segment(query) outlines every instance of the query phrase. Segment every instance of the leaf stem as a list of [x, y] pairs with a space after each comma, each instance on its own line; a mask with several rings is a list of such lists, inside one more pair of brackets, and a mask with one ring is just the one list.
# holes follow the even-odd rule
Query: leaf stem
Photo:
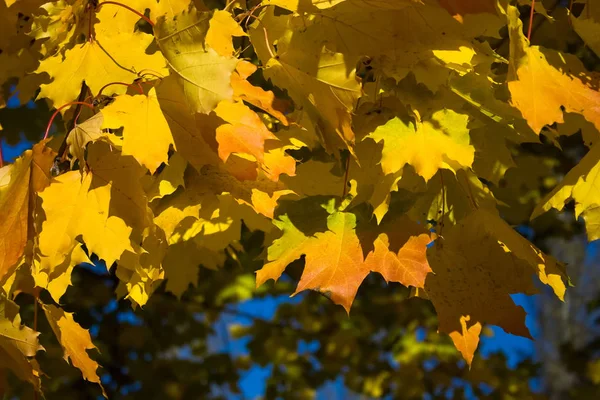
[[[33, 330], [37, 332], [38, 311], [39, 293], [40, 290], [39, 287], [35, 287], [34, 290], [34, 315], [33, 326]], [[34, 400], [38, 400], [39, 398], [39, 393], [37, 389], [34, 389]]]
[[534, 14], [535, 4], [535, 0], [532, 0], [532, 2], [530, 14], [528, 30], [527, 37], [528, 41], [532, 40], [531, 39], [532, 28], [533, 24]]
[[[268, 51], [272, 59], [273, 58], [277, 58], [271, 49], [271, 47], [268, 36], [268, 33], [265, 26], [262, 27], [264, 33], [265, 41], [267, 48]], [[249, 15], [248, 16], [248, 20], [252, 18], [256, 19], [262, 26], [262, 21], [257, 17], [251, 14]], [[246, 23], [246, 29], [247, 27], [247, 21]]]
[[113, 4], [111, 5], [114, 5], [119, 6], [128, 10], [132, 12], [148, 23], [153, 27], [155, 26], [155, 23], [147, 17], [138, 11], [124, 4], [118, 2], [112, 1], [105, 1], [101, 3], [100, 3], [96, 9], [97, 12], [103, 5]]
[[48, 137], [50, 129], [54, 119], [61, 110], [69, 106], [74, 105], [84, 105], [93, 110], [94, 110], [94, 106], [90, 104], [85, 102], [75, 101], [77, 102], [71, 102], [64, 105], [58, 108], [53, 114], [48, 122], [44, 137], [43, 139], [45, 139]]
[[343, 198], [346, 196], [348, 188], [348, 179], [349, 175], [350, 161], [351, 155], [349, 154], [346, 161], [345, 172], [344, 180], [344, 184], [342, 198]]
[[88, 42], [92, 42], [93, 40], [93, 30], [92, 26], [94, 10], [90, 3], [88, 3]]

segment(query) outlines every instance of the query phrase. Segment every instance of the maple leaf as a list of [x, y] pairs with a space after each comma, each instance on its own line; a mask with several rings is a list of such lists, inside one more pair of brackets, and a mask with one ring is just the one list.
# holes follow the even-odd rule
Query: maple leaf
[[452, 77], [449, 82], [450, 90], [475, 107], [483, 116], [508, 128], [518, 130], [514, 126], [518, 127], [519, 134], [524, 135], [525, 131], [529, 129], [526, 124], [518, 124], [522, 121], [522, 117], [519, 111], [505, 102], [501, 101], [495, 97], [495, 92], [501, 86], [490, 80], [486, 75], [473, 72]]
[[227, 159], [231, 153], [245, 153], [253, 156], [260, 162], [264, 162], [264, 150], [265, 140], [277, 138], [269, 131], [256, 113], [240, 102], [234, 103], [226, 101], [221, 101], [215, 109], [215, 114], [228, 123], [219, 126], [216, 130], [216, 139], [219, 144], [219, 155], [223, 161], [227, 161]]
[[253, 85], [246, 79], [258, 69], [255, 65], [243, 60], [237, 63], [236, 69], [231, 77], [231, 83], [234, 93], [233, 98], [245, 101], [263, 110], [279, 120], [287, 127], [288, 121], [286, 117], [280, 110], [282, 106], [272, 91], [267, 91], [258, 86]]
[[600, 14], [596, 7], [590, 7], [590, 3], [587, 3], [584, 9], [576, 19], [573, 14], [570, 14], [570, 20], [574, 29], [590, 49], [596, 53], [596, 55], [600, 55], [600, 40], [598, 37], [597, 33], [600, 28]]
[[419, 193], [418, 197], [414, 199], [407, 213], [412, 219], [423, 224], [433, 222], [437, 225], [449, 226], [455, 224], [472, 213], [476, 209], [481, 208], [492, 214], [497, 214], [496, 208], [497, 202], [490, 191], [479, 179], [475, 174], [468, 170], [460, 170], [456, 175], [449, 171], [438, 171], [439, 179], [431, 179], [424, 188], [419, 181], [415, 181], [414, 173], [404, 172], [402, 178], [398, 183], [398, 187], [413, 193]]
[[61, 0], [53, 2], [46, 3], [40, 6], [45, 12], [45, 14], [38, 15], [34, 18], [30, 34], [34, 39], [43, 41], [43, 55], [51, 55], [56, 53], [58, 48], [62, 53], [67, 48], [73, 46], [80, 35], [87, 35], [88, 31], [88, 18], [85, 17], [85, 13], [88, 3], [84, 0], [69, 1]]
[[62, 263], [54, 266], [51, 270], [44, 269], [38, 258], [33, 259], [31, 274], [33, 278], [36, 287], [47, 289], [54, 301], [59, 302], [61, 298], [65, 293], [67, 289], [72, 283], [71, 276], [75, 266], [85, 263], [92, 264], [92, 262], [82, 248], [81, 244], [77, 243], [69, 255], [68, 254]]
[[186, 160], [176, 151], [169, 159], [167, 164], [157, 176], [151, 176], [145, 175], [143, 178], [143, 184], [147, 197], [150, 202], [156, 199], [172, 194], [179, 187], [184, 185], [184, 172], [187, 166]]
[[588, 240], [592, 241], [600, 238], [600, 225], [597, 221], [600, 210], [600, 199], [597, 195], [598, 193], [596, 189], [600, 183], [599, 179], [600, 163], [600, 147], [597, 143], [592, 148], [575, 167], [571, 169], [559, 184], [538, 203], [530, 218], [533, 219], [552, 208], [561, 211], [570, 200], [575, 200], [575, 218], [583, 217], [585, 221]]
[[224, 251], [214, 251], [203, 247], [199, 247], [194, 241], [186, 241], [170, 245], [163, 261], [167, 282], [166, 289], [179, 298], [190, 285], [197, 286], [200, 265], [211, 269], [215, 269], [224, 264], [226, 257]]
[[268, 181], [241, 182], [224, 171], [214, 167], [205, 167], [198, 173], [192, 170], [188, 170], [185, 177], [186, 190], [175, 193], [160, 200], [155, 209], [155, 222], [165, 233], [169, 244], [195, 239], [198, 245], [214, 251], [223, 250], [229, 243], [239, 240], [240, 228], [242, 219], [251, 226], [255, 224], [268, 231], [270, 224], [266, 224], [260, 214], [271, 218], [278, 196], [287, 193], [280, 184]]
[[[264, 217], [272, 218], [278, 198], [290, 191], [280, 190], [282, 185], [267, 181], [241, 182], [223, 171], [214, 167], [205, 167], [199, 172], [188, 169], [185, 176], [185, 190], [176, 192], [160, 199], [154, 207], [156, 216], [154, 221], [164, 232], [169, 245], [163, 263], [169, 289], [179, 297], [190, 284], [196, 284], [199, 263], [215, 267], [223, 262], [224, 257], [223, 250], [232, 243], [239, 240], [242, 219], [252, 229], [269, 230], [271, 225]], [[187, 249], [184, 254], [180, 249]]]
[[134, 245], [134, 249], [125, 251], [119, 259], [116, 274], [121, 282], [116, 292], [121, 296], [126, 292], [126, 298], [130, 299], [140, 306], [144, 306], [148, 300], [153, 291], [164, 278], [164, 271], [162, 268], [162, 261], [165, 255], [167, 248], [167, 241], [163, 231], [153, 226], [144, 238], [141, 246]]
[[387, 282], [398, 282], [408, 287], [423, 288], [427, 274], [431, 271], [426, 255], [427, 248], [432, 239], [422, 226], [411, 220], [406, 216], [384, 219], [377, 230], [378, 234], [373, 243], [374, 249], [366, 256], [365, 265], [369, 270], [380, 273]]
[[[449, 334], [466, 361], [470, 364], [479, 339], [479, 334], [484, 322], [500, 326], [507, 332], [523, 336], [530, 337], [525, 324], [525, 311], [513, 303], [510, 294], [519, 293], [532, 294], [537, 292], [530, 275], [534, 272], [542, 282], [552, 287], [558, 298], [563, 299], [565, 291], [566, 274], [563, 266], [550, 257], [545, 255], [515, 231], [499, 217], [480, 208], [445, 232], [443, 241], [432, 246], [427, 252], [427, 257], [433, 273], [427, 276], [424, 289], [437, 310], [440, 331]], [[496, 267], [503, 264], [503, 268]]]
[[[598, 83], [590, 82], [589, 77], [583, 77], [585, 81], [565, 71], [584, 71], [581, 62], [574, 57], [543, 49], [538, 46], [530, 46], [522, 31], [522, 23], [518, 17], [518, 10], [513, 6], [508, 6], [508, 12], [511, 49], [509, 76], [508, 84], [511, 94], [513, 105], [519, 109], [531, 128], [539, 134], [544, 126], [564, 122], [563, 111], [581, 114], [600, 130], [600, 93], [596, 88]], [[553, 63], [558, 63], [560, 69], [554, 68]], [[569, 92], [569, 97], [563, 94]]]
[[171, 19], [161, 18], [155, 26], [155, 31], [157, 42], [171, 69], [176, 75], [184, 91], [190, 111], [209, 114], [221, 100], [232, 100], [233, 90], [230, 83], [231, 75], [234, 70], [238, 60], [230, 55], [226, 56], [221, 55], [206, 43], [206, 37], [209, 26], [210, 13], [200, 12], [193, 8], [177, 15]]
[[314, 289], [324, 294], [337, 304], [341, 305], [349, 312], [353, 300], [360, 285], [369, 272], [364, 266], [364, 260], [363, 251], [358, 237], [355, 232], [356, 218], [353, 213], [335, 212], [327, 217], [327, 229], [310, 236], [305, 235], [302, 231], [297, 228], [287, 214], [281, 216], [273, 223], [283, 231], [283, 236], [275, 241], [268, 249], [268, 262], [257, 273], [256, 282], [258, 287], [269, 279], [277, 280], [289, 263], [305, 255], [305, 268], [294, 295], [306, 289]]
[[41, 268], [51, 271], [65, 260], [76, 244], [75, 239], [81, 234], [89, 251], [95, 253], [110, 266], [126, 249], [131, 249], [130, 236], [141, 234], [141, 230], [148, 225], [147, 201], [139, 179], [146, 171], [131, 157], [112, 152], [108, 143], [96, 142], [88, 148], [87, 162], [90, 168], [90, 172], [71, 171], [59, 176], [40, 196], [45, 217], [39, 235], [39, 249], [41, 257]]
[[[195, 168], [199, 170], [205, 165], [219, 165], [221, 162], [216, 150], [209, 144], [210, 138], [205, 138], [203, 133], [209, 130], [208, 124], [214, 120], [209, 120], [214, 114], [208, 116], [197, 114], [191, 114], [188, 110], [186, 98], [182, 88], [175, 76], [169, 76], [161, 81], [157, 88], [157, 98], [164, 116], [169, 126], [176, 147], [181, 155]], [[218, 119], [218, 124], [222, 124], [222, 120]]]
[[[42, 60], [36, 72], [40, 74], [46, 72], [53, 80], [49, 83], [41, 85], [38, 98], [49, 98], [56, 108], [76, 99], [81, 89], [81, 85], [84, 81], [93, 93], [97, 94], [103, 86], [117, 81], [126, 82], [132, 81], [138, 77], [138, 72], [146, 69], [155, 71], [165, 77], [168, 73], [165, 67], [165, 58], [159, 53], [147, 54], [146, 50], [153, 40], [152, 36], [133, 29], [138, 19], [134, 14], [124, 10], [112, 10], [104, 6], [96, 15], [100, 22], [95, 27], [95, 39], [67, 50], [64, 55], [58, 54]], [[111, 93], [122, 93], [126, 92], [126, 87], [119, 85], [111, 85]]]
[[49, 172], [55, 153], [45, 145], [47, 140], [35, 145], [32, 150], [28, 150], [12, 164], [0, 169], [0, 217], [3, 222], [0, 227], [0, 281], [8, 274], [22, 254], [28, 239], [33, 238], [33, 210], [36, 205], [36, 194], [44, 189], [49, 183], [50, 179]]
[[[373, 213], [376, 217], [379, 223], [388, 211], [391, 198], [391, 192], [397, 190], [397, 183], [401, 179], [403, 172], [402, 170], [392, 174], [384, 174], [380, 163], [381, 159], [381, 144], [377, 144], [373, 140], [367, 139], [357, 144], [355, 148], [356, 160], [350, 160], [349, 171], [349, 180], [351, 188], [349, 192], [353, 197], [350, 207], [363, 202], [368, 202], [373, 208]], [[343, 186], [344, 182], [340, 175], [339, 182], [333, 188]]]
[[[360, 95], [360, 85], [355, 76], [354, 67], [347, 68], [349, 60], [342, 54], [327, 50], [318, 42], [307, 40], [296, 44], [293, 26], [293, 16], [275, 16], [273, 8], [267, 8], [260, 16], [260, 24], [255, 22], [250, 30], [250, 37], [255, 45], [255, 50], [264, 66], [264, 76], [277, 85], [286, 88], [294, 102], [305, 109], [316, 128], [322, 135], [326, 149], [331, 152], [338, 148], [346, 148], [354, 143], [354, 134], [351, 129], [351, 118], [350, 113]], [[277, 40], [277, 54], [272, 53], [271, 45]], [[262, 27], [269, 32], [269, 41], [265, 42], [265, 32]]]
[[[257, 273], [256, 280], [257, 288], [269, 279], [278, 280], [288, 264], [304, 255], [306, 260], [304, 270], [294, 294], [307, 289], [317, 290], [350, 312], [350, 308], [360, 285], [369, 272], [374, 271], [381, 273], [386, 280], [419, 287], [423, 287], [425, 275], [430, 271], [424, 254], [430, 240], [428, 235], [415, 225], [404, 220], [394, 220], [378, 231], [356, 231], [357, 219], [356, 214], [340, 211], [336, 211], [331, 201], [321, 204], [315, 203], [315, 197], [297, 202], [304, 204], [304, 213], [291, 209], [272, 222], [282, 231], [282, 236], [275, 240], [268, 249], [267, 262]], [[365, 259], [362, 241], [367, 241], [367, 246], [374, 246]], [[401, 225], [403, 232], [396, 232]]]
[[34, 386], [35, 390], [39, 390], [40, 386], [39, 378], [41, 373], [37, 364], [28, 358], [34, 357], [38, 351], [45, 349], [39, 344], [38, 337], [39, 333], [25, 326], [21, 325], [21, 318], [19, 314], [19, 308], [15, 303], [8, 299], [2, 294], [0, 294], [0, 368], [9, 368], [21, 379], [29, 382]]
[[383, 170], [386, 174], [398, 172], [405, 164], [410, 164], [427, 182], [441, 168], [449, 169], [455, 172], [459, 169], [472, 166], [474, 157], [474, 149], [470, 144], [469, 130], [467, 126], [469, 116], [465, 114], [459, 114], [450, 109], [435, 111], [429, 119], [419, 120], [418, 113], [415, 121], [407, 120], [396, 117], [376, 129], [368, 136], [378, 142], [383, 141], [384, 145], [381, 162]]
[[472, 167], [477, 176], [481, 177], [497, 185], [504, 176], [507, 170], [515, 166], [510, 149], [507, 144], [507, 137], [510, 132], [504, 127], [498, 124], [492, 124], [471, 130], [470, 135], [473, 146], [476, 150]]
[[81, 371], [84, 379], [99, 385], [105, 398], [108, 398], [97, 374], [98, 363], [91, 359], [86, 351], [92, 349], [98, 349], [93, 344], [89, 332], [81, 327], [73, 318], [73, 313], [69, 313], [55, 306], [42, 304], [47, 319], [57, 339], [63, 348], [65, 361], [71, 361], [72, 365]]
[[208, 32], [206, 34], [206, 44], [215, 50], [220, 56], [231, 56], [234, 51], [232, 40], [233, 35], [237, 37], [247, 36], [240, 25], [235, 21], [231, 13], [223, 10], [216, 10], [210, 20]]
[[[348, 67], [353, 67], [362, 56], [366, 55], [381, 62], [383, 69], [388, 71], [388, 76], [392, 76], [398, 80], [404, 78], [412, 66], [423, 60], [431, 59], [435, 50], [458, 50], [461, 46], [472, 49], [469, 39], [470, 34], [435, 1], [385, 0], [374, 2], [366, 2], [359, 0], [345, 0], [337, 3], [331, 7], [310, 10], [309, 16], [299, 15], [291, 18], [290, 27], [303, 26], [302, 30], [294, 29], [293, 36], [293, 47], [313, 55], [308, 58], [306, 54], [297, 58], [305, 63], [318, 55], [309, 49], [320, 49], [324, 46], [331, 51], [339, 53]], [[263, 19], [271, 40], [273, 40], [273, 28], [270, 22]], [[259, 44], [254, 44], [258, 55], [265, 63], [259, 51]], [[278, 40], [278, 55], [283, 55], [279, 50], [281, 45]], [[436, 21], [431, 24], [426, 21]]]
[[103, 121], [102, 127], [116, 129], [123, 127], [123, 140], [122, 151], [124, 155], [132, 155], [139, 163], [147, 168], [153, 174], [161, 164], [167, 162], [169, 146], [174, 143], [168, 123], [162, 112], [157, 98], [155, 89], [151, 88], [147, 95], [125, 95], [117, 96], [113, 102], [102, 109]]
[[28, 183], [29, 175], [29, 164], [24, 157], [20, 157], [13, 165], [8, 165], [0, 169], [0, 176], [2, 176], [2, 190], [0, 200], [0, 216], [3, 222], [0, 226], [0, 247], [1, 251], [0, 264], [0, 280], [8, 273], [10, 268], [15, 264], [21, 255], [25, 247], [27, 240], [28, 210], [28, 203], [29, 187]]
[[85, 152], [87, 144], [107, 135], [107, 133], [103, 132], [102, 127], [104, 120], [102, 113], [97, 113], [80, 124], [76, 124], [69, 134], [66, 140], [69, 153], [75, 157], [71, 161], [71, 168], [74, 164], [78, 159], [81, 170], [85, 165]]

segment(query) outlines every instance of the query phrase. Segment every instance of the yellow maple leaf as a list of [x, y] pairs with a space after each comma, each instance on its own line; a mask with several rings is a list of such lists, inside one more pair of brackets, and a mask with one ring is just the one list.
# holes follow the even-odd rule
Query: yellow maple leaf
[[[581, 114], [600, 130], [600, 93], [596, 88], [598, 82], [591, 82], [589, 77], [580, 78], [563, 71], [582, 71], [583, 67], [580, 61], [575, 57], [544, 49], [538, 46], [530, 46], [522, 31], [522, 23], [518, 17], [518, 10], [513, 6], [509, 6], [508, 10], [511, 51], [508, 87], [509, 86], [513, 105], [519, 109], [531, 128], [539, 134], [544, 126], [564, 122], [563, 111]], [[558, 63], [558, 68], [549, 63], [549, 58]]]
[[287, 126], [288, 122], [287, 117], [279, 110], [282, 106], [272, 91], [267, 91], [257, 86], [253, 85], [246, 79], [258, 69], [255, 65], [242, 59], [237, 65], [235, 70], [231, 77], [231, 83], [234, 93], [234, 99], [242, 100], [251, 104], [263, 110], [279, 120], [283, 125]]
[[205, 131], [211, 130], [205, 126], [211, 123], [216, 123], [221, 124], [223, 121], [217, 118], [211, 119], [215, 114], [206, 115], [190, 113], [188, 109], [186, 97], [182, 87], [175, 76], [169, 76], [161, 81], [157, 88], [157, 98], [164, 116], [170, 128], [175, 146], [180, 154], [195, 168], [199, 170], [205, 165], [219, 165], [221, 162], [216, 149], [213, 149], [208, 140], [204, 135]]
[[467, 126], [469, 116], [465, 114], [459, 114], [449, 109], [445, 109], [434, 112], [430, 118], [423, 121], [407, 121], [397, 117], [393, 118], [384, 125], [377, 128], [368, 136], [378, 142], [383, 141], [382, 164], [383, 171], [387, 174], [398, 172], [405, 164], [410, 164], [427, 182], [440, 168], [449, 169], [455, 172], [462, 168], [466, 168], [472, 165], [474, 157], [474, 148], [470, 144], [469, 130]]
[[150, 202], [156, 199], [172, 194], [179, 187], [184, 186], [184, 172], [187, 166], [186, 160], [176, 151], [169, 159], [167, 164], [159, 174], [151, 176], [145, 175], [142, 182], [147, 196]]
[[0, 226], [0, 282], [8, 274], [22, 254], [28, 240], [33, 238], [33, 211], [36, 207], [37, 193], [42, 191], [48, 186], [50, 179], [49, 173], [55, 154], [52, 150], [46, 147], [46, 141], [42, 141], [34, 146], [32, 150], [28, 150], [12, 164], [0, 169], [0, 218], [3, 222]]
[[600, 201], [597, 188], [600, 183], [600, 145], [596, 144], [592, 148], [575, 167], [571, 169], [568, 173], [558, 185], [539, 202], [531, 216], [531, 220], [552, 208], [561, 211], [572, 198], [575, 202], [575, 218], [584, 217], [588, 239], [592, 241], [600, 238], [600, 223], [597, 222], [600, 215]]
[[0, 217], [3, 222], [0, 226], [0, 280], [8, 273], [10, 268], [16, 263], [25, 248], [27, 240], [28, 213], [29, 179], [29, 168], [30, 162], [23, 157], [19, 157], [14, 164], [3, 167], [0, 171], [0, 176], [9, 178], [2, 179], [2, 185], [0, 201]]
[[63, 348], [65, 361], [71, 361], [72, 365], [80, 370], [85, 380], [95, 383], [99, 385], [105, 398], [108, 398], [97, 374], [98, 363], [89, 357], [87, 350], [94, 349], [98, 349], [92, 342], [89, 332], [81, 327], [73, 318], [73, 313], [68, 313], [57, 307], [43, 304], [43, 308], [48, 321], [57, 339]]
[[[167, 249], [167, 241], [164, 232], [153, 225], [148, 231], [142, 242], [142, 246], [134, 245], [134, 250], [126, 250], [119, 259], [116, 274], [120, 281], [120, 286], [126, 288], [126, 298], [130, 299], [140, 306], [144, 306], [147, 302], [150, 296], [164, 278], [164, 271], [162, 267], [162, 262]], [[117, 292], [121, 292], [118, 287]]]
[[223, 161], [227, 161], [227, 159], [231, 153], [245, 153], [251, 155], [258, 161], [262, 163], [264, 160], [264, 152], [265, 140], [270, 139], [277, 139], [266, 127], [258, 115], [244, 104], [240, 102], [233, 103], [228, 101], [222, 101], [217, 106], [214, 113], [228, 123], [226, 123], [216, 128], [216, 139], [219, 144], [219, 155]]
[[450, 171], [446, 170], [439, 171], [437, 176], [430, 180], [424, 188], [421, 181], [417, 181], [414, 172], [411, 173], [405, 170], [401, 179], [398, 183], [398, 187], [413, 193], [419, 193], [407, 213], [412, 219], [424, 224], [434, 221], [436, 225], [450, 226], [469, 216], [474, 210], [481, 208], [492, 214], [497, 214], [497, 203], [492, 193], [471, 170], [461, 170], [454, 174]]
[[193, 112], [210, 113], [220, 101], [232, 99], [233, 91], [230, 83], [231, 75], [238, 61], [237, 58], [230, 56], [223, 56], [205, 43], [207, 33], [209, 25], [210, 13], [200, 12], [193, 8], [168, 19], [160, 19], [155, 27], [156, 40], [171, 69], [176, 76], [185, 93], [189, 110]]
[[71, 168], [77, 159], [81, 170], [85, 165], [85, 152], [87, 144], [107, 135], [108, 134], [102, 131], [102, 126], [104, 121], [102, 113], [97, 113], [80, 124], [76, 124], [69, 134], [66, 140], [69, 153], [74, 157], [71, 161]]
[[89, 251], [96, 254], [110, 266], [126, 249], [131, 249], [130, 240], [132, 232], [139, 236], [142, 230], [149, 222], [147, 215], [147, 201], [140, 182], [144, 169], [131, 157], [111, 152], [109, 144], [97, 142], [89, 147], [87, 161], [90, 168], [90, 172], [71, 171], [59, 176], [41, 195], [45, 217], [39, 235], [40, 268], [50, 271], [62, 263], [76, 245], [75, 239], [81, 234]]
[[[297, 105], [305, 110], [316, 129], [322, 136], [322, 140], [327, 150], [331, 152], [339, 148], [352, 148], [354, 137], [351, 127], [351, 112], [361, 94], [360, 85], [355, 76], [354, 62], [340, 53], [333, 52], [309, 38], [304, 41], [296, 42], [295, 22], [293, 15], [276, 16], [273, 7], [269, 7], [260, 14], [260, 23], [256, 22], [251, 26], [250, 37], [255, 46], [255, 50], [264, 66], [264, 75], [278, 86], [286, 88], [290, 96]], [[277, 41], [277, 55], [273, 51], [273, 45]], [[269, 33], [266, 42], [264, 28]]]
[[597, 33], [600, 28], [600, 13], [596, 7], [591, 7], [590, 3], [586, 3], [585, 8], [577, 18], [571, 13], [569, 17], [574, 29], [577, 33], [596, 55], [600, 55], [600, 39], [597, 34]]
[[40, 269], [39, 260], [34, 258], [32, 268], [32, 275], [36, 287], [46, 288], [55, 302], [59, 303], [61, 298], [65, 293], [68, 287], [72, 284], [71, 277], [73, 271], [75, 267], [83, 263], [92, 263], [80, 244], [75, 245], [72, 251], [64, 260], [62, 264], [54, 266], [51, 271]]
[[209, 28], [206, 37], [206, 44], [215, 50], [220, 56], [230, 56], [233, 54], [234, 50], [232, 42], [232, 37], [234, 36], [238, 37], [247, 36], [240, 25], [233, 19], [233, 15], [229, 12], [222, 10], [216, 10], [209, 22]]
[[153, 174], [161, 164], [167, 162], [169, 146], [174, 143], [169, 126], [162, 112], [157, 98], [155, 89], [151, 88], [147, 95], [120, 95], [110, 104], [102, 109], [102, 113], [104, 120], [102, 127], [115, 129], [123, 127], [123, 144], [122, 151], [124, 155], [131, 155], [143, 165]]
[[226, 257], [224, 251], [214, 251], [203, 247], [199, 247], [194, 241], [186, 241], [170, 245], [163, 261], [167, 282], [166, 289], [179, 298], [187, 290], [190, 285], [196, 286], [198, 281], [200, 265], [210, 269], [215, 269], [224, 264]]
[[[108, 7], [102, 7], [97, 16], [101, 23], [95, 25], [96, 34], [94, 41], [88, 41], [82, 45], [77, 45], [62, 54], [55, 55], [42, 60], [36, 72], [40, 74], [47, 73], [53, 80], [49, 83], [41, 85], [38, 98], [49, 98], [56, 108], [76, 99], [81, 89], [81, 85], [84, 80], [92, 93], [97, 94], [103, 86], [113, 82], [130, 82], [137, 78], [139, 72], [145, 69], [155, 71], [165, 77], [168, 73], [165, 67], [165, 58], [159, 53], [147, 54], [146, 50], [153, 40], [152, 36], [132, 29], [139, 18], [127, 10], [112, 10]], [[114, 85], [110, 87], [112, 93], [122, 93], [126, 92], [126, 87], [119, 85]]]
[[32, 384], [36, 390], [40, 390], [40, 382], [39, 378], [42, 373], [36, 363], [29, 360], [29, 357], [34, 357], [38, 351], [44, 349], [39, 343], [38, 337], [39, 333], [25, 326], [21, 325], [21, 318], [19, 314], [19, 308], [16, 303], [8, 299], [2, 294], [0, 294], [0, 369], [5, 368], [11, 369], [17, 377]]
[[42, 41], [43, 53], [44, 56], [51, 55], [59, 51], [62, 53], [65, 49], [73, 46], [80, 35], [87, 36], [89, 21], [85, 14], [88, 4], [85, 0], [77, 0], [69, 2], [65, 0], [60, 0], [53, 2], [45, 3], [41, 7], [45, 12], [34, 17], [30, 35], [36, 39]]

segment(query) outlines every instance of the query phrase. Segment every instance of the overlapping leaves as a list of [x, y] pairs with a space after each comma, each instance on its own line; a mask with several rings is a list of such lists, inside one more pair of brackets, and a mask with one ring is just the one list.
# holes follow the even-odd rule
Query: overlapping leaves
[[[278, 279], [292, 262], [305, 264], [296, 291], [317, 290], [348, 311], [366, 275], [375, 271], [388, 280], [416, 288], [419, 295], [430, 299], [438, 312], [440, 332], [447, 333], [470, 364], [484, 323], [499, 325], [508, 332], [528, 336], [523, 311], [512, 302], [510, 294], [535, 292], [534, 278], [550, 286], [562, 300], [568, 280], [564, 266], [536, 248], [501, 219], [491, 188], [513, 167], [512, 147], [534, 140], [552, 124], [563, 122], [563, 112], [579, 114], [598, 130], [598, 84], [576, 58], [528, 44], [517, 9], [500, 2], [409, 0], [265, 1], [257, 8], [209, 11], [193, 2], [136, 0], [127, 4], [140, 12], [77, 0], [60, 0], [28, 11], [33, 18], [30, 33], [10, 32], [15, 38], [30, 37], [40, 42], [32, 72], [19, 86], [43, 81], [38, 94], [73, 123], [64, 144], [42, 141], [0, 172], [0, 276], [2, 304], [11, 309], [0, 321], [33, 344], [26, 350], [0, 337], [0, 349], [11, 356], [10, 368], [37, 387], [39, 371], [31, 357], [35, 356], [37, 335], [22, 326], [10, 298], [20, 291], [32, 293], [45, 288], [57, 303], [68, 288], [73, 268], [96, 254], [121, 280], [116, 293], [142, 307], [162, 280], [177, 297], [197, 282], [199, 264], [216, 270], [235, 249], [243, 226], [266, 232], [264, 266], [257, 273], [257, 284]], [[600, 205], [594, 193], [599, 158], [598, 143], [539, 206], [535, 215], [574, 199], [577, 213], [585, 218], [590, 239], [600, 238], [596, 213]], [[94, 346], [70, 313], [51, 305], [42, 306], [67, 358], [89, 381], [100, 383], [94, 362], [85, 352]], [[502, 55], [485, 40], [507, 24], [511, 53]], [[594, 21], [575, 19], [574, 28], [593, 46]], [[31, 274], [34, 287], [17, 287], [15, 273]], [[51, 178], [51, 166], [68, 159], [71, 167]], [[77, 101], [94, 110], [86, 116]], [[508, 63], [508, 73], [498, 66]]]

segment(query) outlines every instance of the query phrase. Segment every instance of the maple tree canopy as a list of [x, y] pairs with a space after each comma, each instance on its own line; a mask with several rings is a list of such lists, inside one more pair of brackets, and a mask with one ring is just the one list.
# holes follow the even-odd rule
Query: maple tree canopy
[[[95, 1], [89, 0], [0, 0], [0, 109], [11, 99], [45, 101], [52, 112], [44, 138], [10, 164], [3, 160], [0, 170], [0, 366], [42, 391], [37, 322], [24, 324], [14, 299], [19, 293], [32, 296], [63, 350], [65, 359], [81, 371], [82, 378], [101, 386], [97, 364], [86, 351], [96, 347], [62, 301], [75, 266], [99, 258], [120, 279], [116, 294], [142, 309], [162, 281], [176, 297], [197, 283], [200, 266], [218, 270], [240, 240], [242, 226], [265, 233], [262, 267], [256, 272], [256, 285], [279, 279], [289, 265], [300, 259], [305, 267], [292, 295], [308, 289], [320, 292], [352, 315], [352, 303], [364, 279], [371, 273], [412, 288], [414, 295], [431, 301], [437, 313], [440, 334], [448, 334], [468, 364], [472, 363], [484, 325], [496, 325], [513, 334], [529, 337], [524, 310], [510, 299], [513, 293], [534, 294], [545, 284], [562, 300], [570, 283], [565, 265], [537, 248], [514, 229], [523, 203], [514, 188], [498, 184], [509, 174], [520, 177], [522, 186], [543, 176], [544, 167], [516, 156], [516, 146], [550, 140], [584, 129], [589, 152], [545, 197], [538, 195], [531, 219], [575, 201], [575, 216], [584, 218], [589, 240], [599, 239], [600, 81], [574, 54], [531, 44], [518, 7], [525, 4], [543, 15], [541, 2], [498, 0], [233, 0], [216, 7], [214, 1], [168, 0]], [[571, 26], [592, 51], [600, 55], [600, 8], [588, 6], [579, 16], [569, 15]]]

